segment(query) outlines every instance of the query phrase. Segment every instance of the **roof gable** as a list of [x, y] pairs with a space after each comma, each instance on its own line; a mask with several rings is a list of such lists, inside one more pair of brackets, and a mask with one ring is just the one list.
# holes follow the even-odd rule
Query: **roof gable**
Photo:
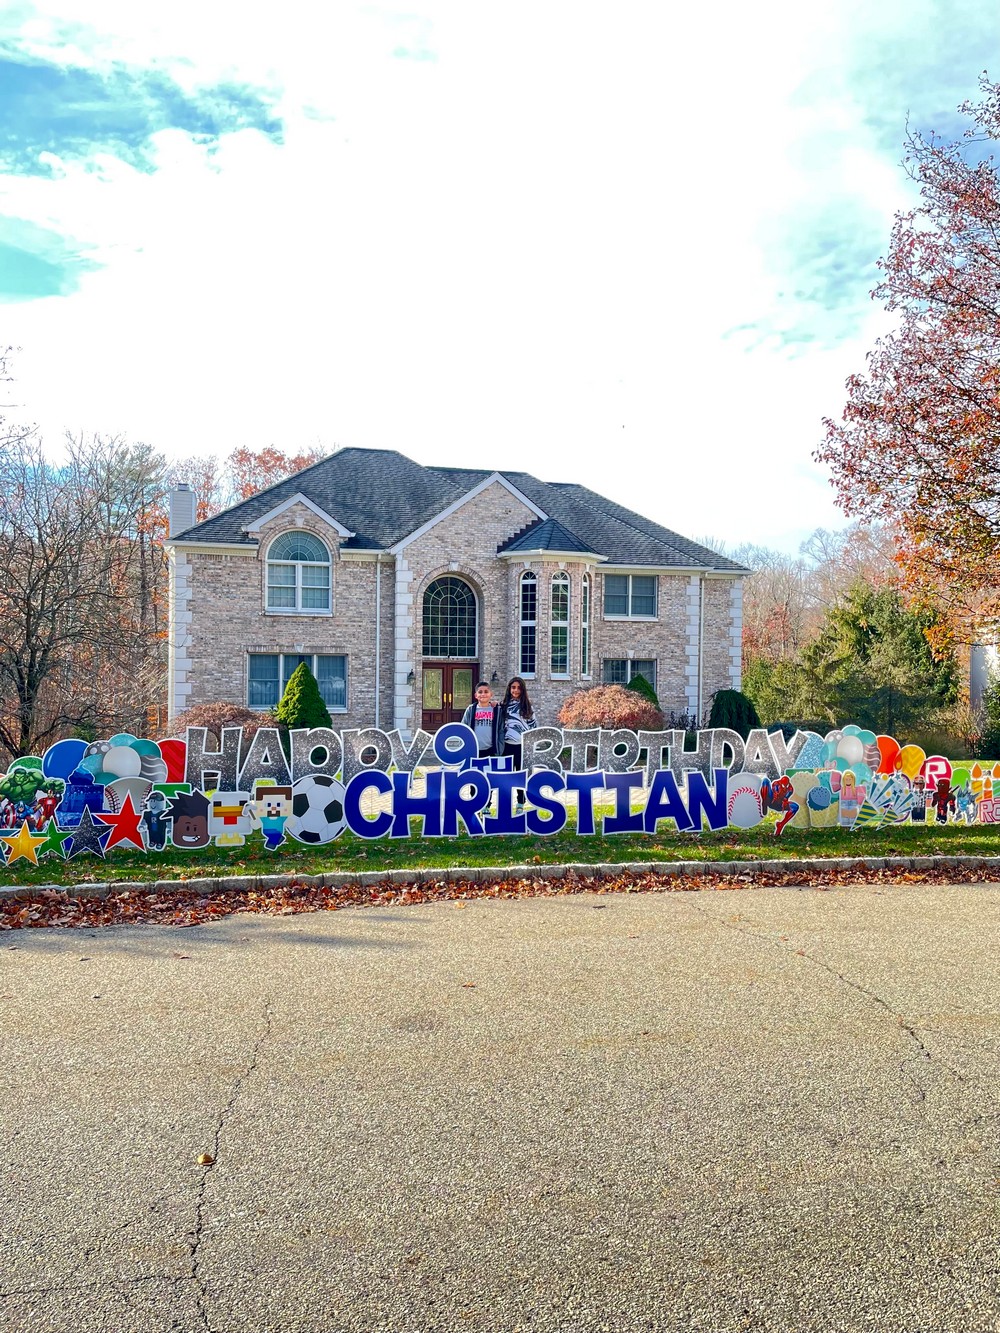
[[461, 507], [494, 484], [500, 485], [540, 519], [545, 519], [546, 515], [536, 504], [522, 493], [502, 473], [494, 472], [487, 475], [434, 516], [396, 543], [392, 548], [394, 553], [399, 552], [439, 523], [447, 519]]
[[289, 497], [250, 524], [246, 529], [249, 536], [257, 536], [264, 526], [297, 504], [301, 504], [327, 524], [343, 538], [352, 538], [355, 534], [341, 525], [337, 520], [323, 510], [304, 493], [300, 491]]

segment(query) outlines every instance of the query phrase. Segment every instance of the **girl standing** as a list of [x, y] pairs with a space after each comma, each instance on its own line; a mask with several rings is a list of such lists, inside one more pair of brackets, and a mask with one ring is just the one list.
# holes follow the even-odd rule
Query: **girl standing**
[[[505, 715], [505, 738], [504, 753], [512, 755], [514, 772], [522, 768], [522, 749], [524, 733], [537, 727], [524, 679], [515, 676], [508, 682], [501, 707]], [[520, 804], [526, 799], [524, 789], [518, 789], [516, 795]]]

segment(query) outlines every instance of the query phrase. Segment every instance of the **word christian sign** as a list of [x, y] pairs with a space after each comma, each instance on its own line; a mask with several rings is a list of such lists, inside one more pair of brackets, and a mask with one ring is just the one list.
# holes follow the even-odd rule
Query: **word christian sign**
[[104, 856], [117, 846], [156, 854], [167, 849], [238, 846], [258, 836], [267, 848], [330, 843], [346, 829], [362, 839], [556, 834], [572, 820], [578, 834], [656, 833], [661, 825], [687, 832], [753, 827], [772, 814], [776, 835], [797, 828], [868, 828], [904, 822], [1000, 822], [1000, 773], [926, 754], [918, 747], [848, 725], [821, 735], [801, 730], [790, 738], [756, 729], [745, 740], [728, 728], [695, 732], [539, 728], [524, 735], [522, 770], [514, 771], [509, 758], [479, 759], [473, 731], [462, 724], [447, 724], [432, 736], [421, 730], [407, 742], [399, 731], [302, 729], [286, 734], [263, 727], [245, 744], [241, 727], [225, 728], [218, 741], [203, 728], [188, 728], [185, 737], [155, 742], [124, 733], [96, 742], [60, 740], [39, 757], [19, 758], [0, 779], [0, 844], [5, 864], [45, 857]]

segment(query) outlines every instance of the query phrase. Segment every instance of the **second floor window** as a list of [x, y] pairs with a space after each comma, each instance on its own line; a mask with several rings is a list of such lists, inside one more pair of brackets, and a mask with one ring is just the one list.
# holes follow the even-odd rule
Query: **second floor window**
[[657, 614], [656, 576], [633, 574], [604, 574], [604, 617], [639, 618], [655, 618]]
[[331, 611], [331, 562], [329, 553], [323, 542], [310, 533], [297, 531], [283, 534], [273, 541], [268, 551], [267, 566], [266, 609], [273, 612], [323, 613]]

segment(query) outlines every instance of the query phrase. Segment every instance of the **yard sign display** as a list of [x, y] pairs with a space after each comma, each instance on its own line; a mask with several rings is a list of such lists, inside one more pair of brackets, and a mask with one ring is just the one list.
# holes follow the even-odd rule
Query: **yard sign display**
[[185, 737], [155, 742], [124, 733], [103, 741], [61, 740], [39, 757], [19, 759], [0, 780], [0, 845], [5, 865], [45, 858], [103, 857], [118, 847], [154, 854], [209, 846], [238, 847], [258, 837], [267, 849], [331, 843], [347, 828], [362, 839], [557, 834], [572, 820], [579, 835], [751, 829], [773, 813], [775, 835], [815, 828], [868, 829], [908, 823], [1000, 822], [1000, 763], [992, 770], [948, 759], [850, 725], [819, 735], [799, 730], [789, 741], [760, 729], [743, 739], [731, 729], [699, 730], [687, 746], [684, 732], [538, 728], [524, 736], [522, 771], [514, 771], [509, 758], [479, 759], [472, 729], [451, 723], [432, 736], [421, 730], [408, 742], [399, 731], [299, 729], [283, 739], [276, 729], [262, 728], [245, 744], [241, 727], [224, 728], [219, 742], [203, 728], [188, 728]]

